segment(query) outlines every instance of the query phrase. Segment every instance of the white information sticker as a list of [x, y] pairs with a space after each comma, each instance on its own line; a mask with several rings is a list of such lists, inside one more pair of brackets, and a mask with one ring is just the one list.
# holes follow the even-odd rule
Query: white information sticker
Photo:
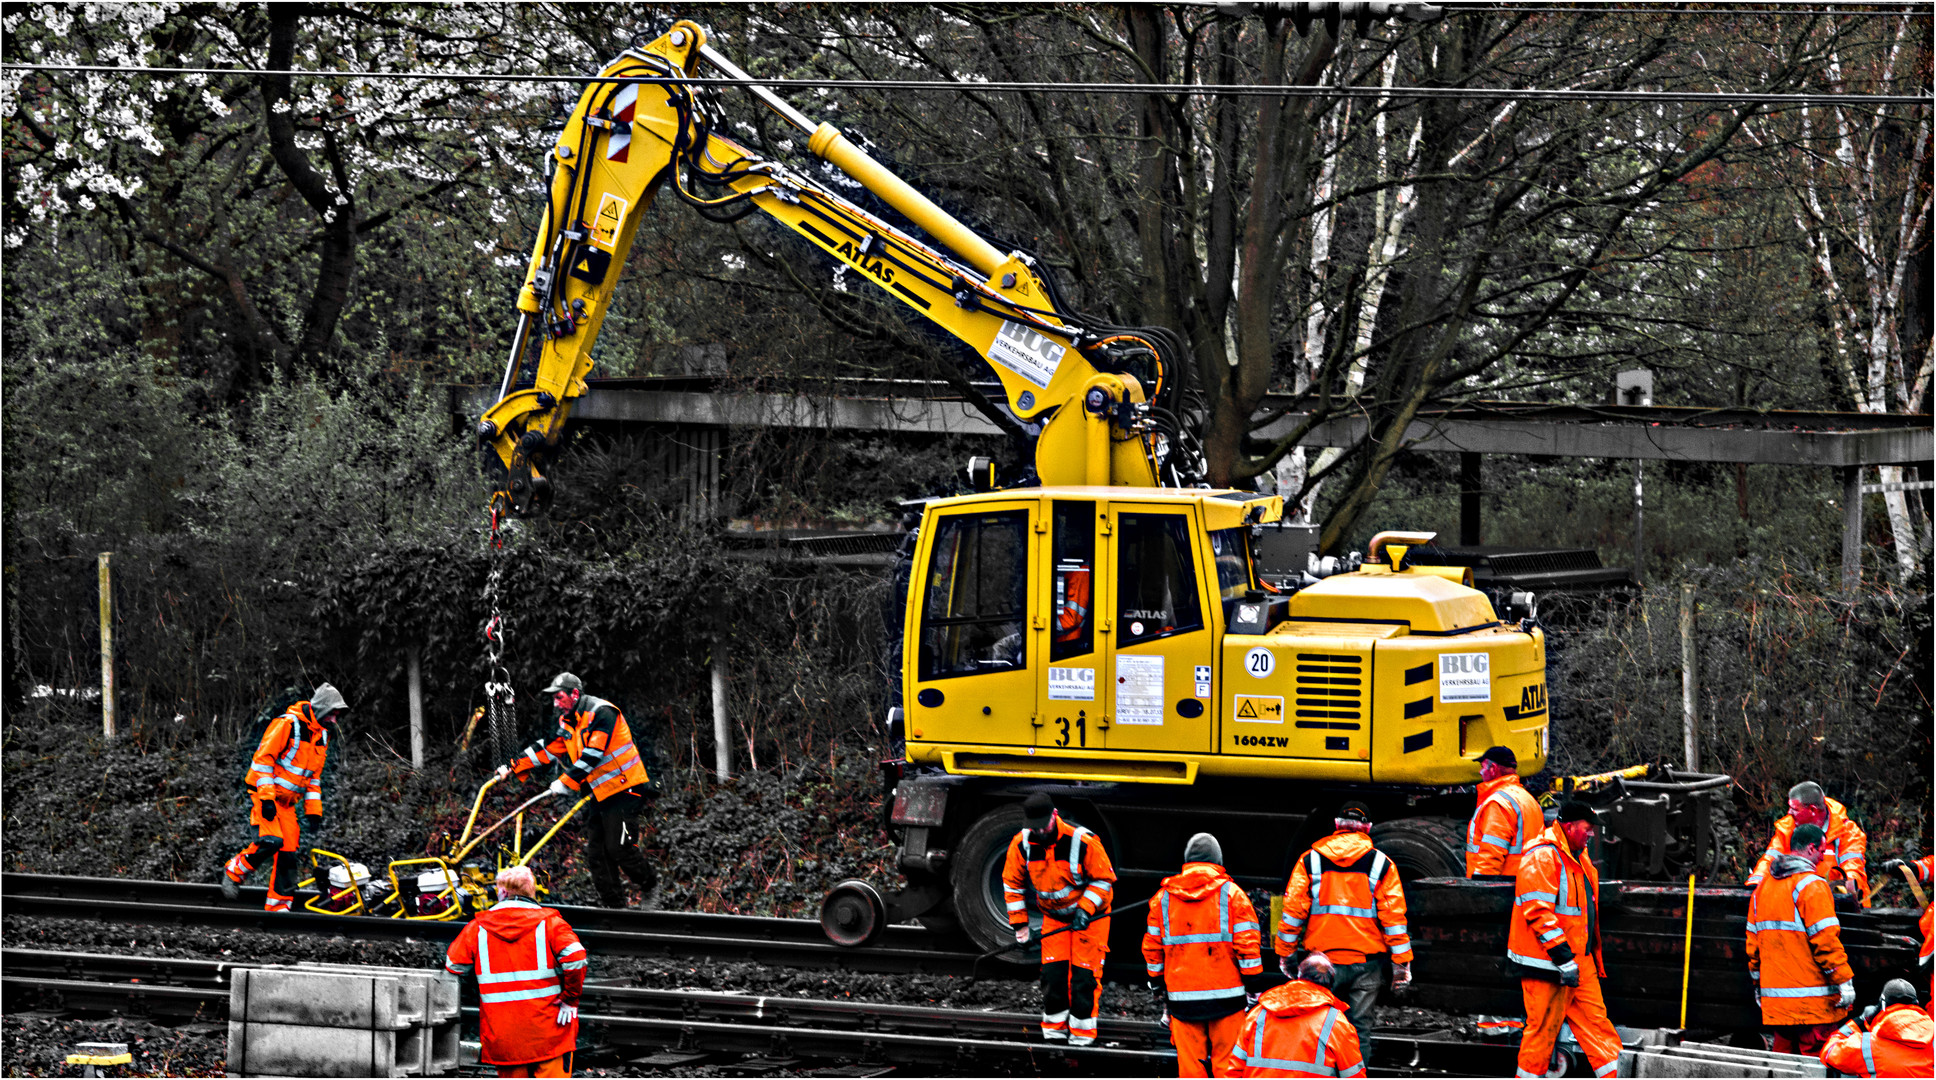
[[1053, 700], [1068, 700], [1091, 701], [1095, 700], [1096, 673], [1094, 668], [1077, 668], [1049, 666], [1048, 697]]
[[1164, 656], [1117, 655], [1115, 723], [1138, 725], [1162, 725], [1164, 716]]
[[1254, 647], [1246, 653], [1244, 665], [1246, 671], [1255, 678], [1265, 678], [1271, 675], [1275, 666], [1274, 655], [1270, 649], [1262, 647]]
[[1489, 654], [1482, 653], [1452, 653], [1440, 654], [1438, 698], [1441, 702], [1487, 702], [1491, 701]]
[[987, 355], [990, 360], [1026, 379], [1038, 387], [1047, 388], [1067, 348], [1019, 323], [1005, 321], [988, 347]]

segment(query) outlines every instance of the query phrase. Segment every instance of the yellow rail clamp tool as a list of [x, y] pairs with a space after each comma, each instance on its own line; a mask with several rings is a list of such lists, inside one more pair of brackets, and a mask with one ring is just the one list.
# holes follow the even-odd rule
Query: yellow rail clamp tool
[[83, 1066], [82, 1077], [96, 1077], [104, 1075], [99, 1068], [132, 1064], [132, 1056], [126, 1043], [80, 1043], [75, 1046], [74, 1051], [67, 1056], [65, 1064]]

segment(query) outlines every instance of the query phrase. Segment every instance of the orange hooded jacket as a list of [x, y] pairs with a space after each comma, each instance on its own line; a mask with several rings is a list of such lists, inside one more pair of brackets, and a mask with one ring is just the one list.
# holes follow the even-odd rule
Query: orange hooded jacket
[[1356, 1030], [1345, 1017], [1346, 1006], [1327, 989], [1309, 981], [1294, 980], [1265, 992], [1244, 1023], [1232, 1053], [1235, 1077], [1338, 1077], [1344, 1080], [1364, 1075], [1365, 1067]]
[[1936, 1071], [1932, 1043], [1936, 1028], [1929, 1013], [1913, 1004], [1893, 1004], [1879, 1012], [1863, 1031], [1854, 1022], [1841, 1028], [1822, 1049], [1820, 1056], [1823, 1063], [1842, 1074], [1859, 1077], [1931, 1077]]
[[1523, 856], [1515, 881], [1515, 894], [1508, 938], [1508, 960], [1516, 965], [1521, 976], [1557, 980], [1559, 964], [1573, 958], [1596, 975], [1605, 975], [1598, 920], [1598, 871], [1589, 857], [1572, 853], [1557, 823], [1544, 829]]
[[1524, 787], [1517, 775], [1505, 775], [1479, 784], [1477, 809], [1468, 826], [1465, 851], [1466, 876], [1470, 878], [1481, 874], [1516, 875], [1525, 848], [1536, 839], [1544, 824], [1543, 812], [1537, 801]]
[[1826, 882], [1799, 856], [1784, 854], [1774, 859], [1770, 875], [1757, 886], [1750, 900], [1746, 936], [1746, 950], [1750, 971], [1758, 986], [1763, 1023], [1770, 1026], [1827, 1024], [1842, 1020], [1848, 1012], [1838, 1004], [1837, 985], [1855, 978], [1841, 942], [1832, 894]]
[[1360, 963], [1368, 956], [1390, 952], [1393, 963], [1409, 963], [1412, 958], [1404, 895], [1396, 866], [1373, 846], [1368, 834], [1343, 829], [1318, 841], [1298, 862], [1288, 882], [1274, 949], [1279, 956], [1291, 956], [1300, 948], [1326, 953], [1337, 964]]
[[556, 911], [521, 897], [511, 897], [482, 912], [460, 932], [447, 951], [445, 970], [458, 975], [475, 975], [479, 984], [482, 1062], [494, 1065], [515, 1065], [547, 1061], [575, 1051], [578, 1023], [557, 1024], [558, 1005], [576, 1005], [580, 999], [587, 969], [587, 953], [574, 932]]
[[1051, 845], [1037, 845], [1029, 828], [1020, 829], [1008, 846], [1002, 875], [1008, 920], [1015, 927], [1028, 924], [1024, 890], [1032, 886], [1044, 916], [1068, 923], [1078, 907], [1093, 917], [1109, 911], [1116, 874], [1099, 839], [1085, 827], [1072, 826], [1058, 815], [1055, 819], [1056, 837]]
[[1174, 1015], [1193, 1022], [1241, 1012], [1245, 993], [1244, 977], [1261, 974], [1261, 934], [1256, 912], [1245, 892], [1214, 862], [1187, 862], [1178, 874], [1163, 879], [1149, 908], [1142, 948], [1149, 978], [1162, 980]]
[[317, 719], [309, 701], [300, 701], [267, 725], [252, 759], [246, 782], [253, 788], [258, 799], [270, 799], [283, 806], [294, 806], [300, 796], [304, 815], [321, 816], [320, 777], [327, 759], [329, 732]]

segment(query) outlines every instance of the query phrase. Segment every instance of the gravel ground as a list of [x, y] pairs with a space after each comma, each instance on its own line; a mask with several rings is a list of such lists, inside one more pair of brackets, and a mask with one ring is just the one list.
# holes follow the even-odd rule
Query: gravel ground
[[[1039, 998], [1034, 977], [970, 979], [950, 976], [894, 975], [773, 968], [749, 963], [706, 964], [657, 958], [594, 958], [590, 975], [597, 980], [662, 989], [694, 989], [832, 1000], [848, 1000], [985, 1010], [1033, 1011]], [[7, 917], [0, 921], [0, 940], [13, 947], [278, 963], [325, 962], [424, 967], [440, 964], [445, 946], [435, 941], [360, 941], [343, 938], [287, 937], [265, 932], [113, 925], [83, 920]], [[82, 1041], [129, 1041], [141, 1073], [198, 1076], [220, 1075], [226, 1048], [226, 1030], [197, 1025], [171, 1029], [130, 1020], [83, 1021], [23, 1013], [4, 1017], [4, 1071], [10, 1075], [73, 1075], [62, 1062], [71, 1045]], [[1392, 1030], [1444, 1030], [1466, 1038], [1474, 1037], [1472, 1019], [1428, 1010], [1389, 1006], [1381, 1011], [1380, 1026]], [[1155, 1021], [1158, 1009], [1142, 985], [1110, 983], [1103, 988], [1103, 1016]], [[638, 1075], [637, 1068], [622, 1071], [587, 1068], [580, 1075]], [[679, 1069], [679, 1075], [721, 1075], [717, 1067]]]

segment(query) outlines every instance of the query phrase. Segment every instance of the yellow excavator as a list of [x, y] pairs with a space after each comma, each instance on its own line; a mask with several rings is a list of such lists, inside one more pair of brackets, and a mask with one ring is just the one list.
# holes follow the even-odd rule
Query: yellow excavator
[[[1279, 496], [1207, 486], [1198, 440], [1204, 412], [1181, 341], [1164, 328], [1112, 326], [1070, 310], [1033, 257], [998, 249], [869, 157], [831, 125], [813, 121], [718, 54], [699, 25], [681, 21], [652, 43], [618, 56], [587, 88], [550, 152], [550, 199], [518, 299], [519, 323], [498, 399], [478, 423], [496, 510], [526, 513], [549, 498], [548, 467], [592, 364], [591, 349], [644, 211], [664, 184], [709, 218], [759, 210], [976, 350], [1000, 380], [1012, 416], [1038, 431], [1031, 461], [1004, 478], [983, 458], [970, 465], [978, 493], [924, 502], [913, 544], [903, 632], [901, 701], [887, 721], [906, 753], [883, 767], [904, 888], [884, 894], [861, 882], [843, 884], [822, 909], [832, 938], [857, 944], [904, 918], [959, 927], [987, 949], [1010, 940], [999, 877], [1004, 846], [1021, 825], [1020, 801], [1032, 790], [1052, 791], [1064, 815], [1101, 835], [1126, 882], [1171, 873], [1189, 834], [1206, 828], [1221, 837], [1228, 867], [1246, 886], [1282, 888], [1288, 859], [1321, 834], [1341, 800], [1369, 801], [1379, 822], [1373, 836], [1407, 875], [1459, 874], [1479, 755], [1492, 745], [1511, 746], [1527, 775], [1543, 768], [1547, 752], [1546, 640], [1529, 610], [1503, 621], [1464, 567], [1431, 565], [1431, 533], [1392, 532], [1375, 538], [1363, 560], [1263, 574], [1254, 540], [1283, 517]], [[808, 150], [863, 186], [919, 231], [905, 230], [843, 196], [803, 167], [768, 160], [724, 136], [720, 82], [741, 88], [807, 135]]]

